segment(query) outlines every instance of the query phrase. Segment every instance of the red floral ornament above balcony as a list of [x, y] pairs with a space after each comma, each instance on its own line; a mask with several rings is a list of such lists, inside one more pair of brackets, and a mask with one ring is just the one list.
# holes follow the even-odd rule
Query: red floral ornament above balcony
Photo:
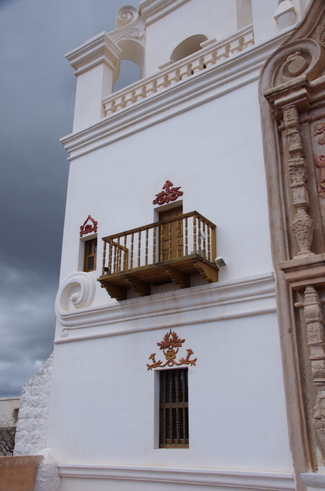
[[171, 181], [167, 180], [162, 189], [165, 190], [156, 194], [156, 198], [153, 202], [153, 204], [163, 205], [176, 200], [178, 198], [183, 195], [183, 191], [179, 191], [180, 187], [173, 187], [173, 183]]
[[98, 222], [95, 220], [89, 215], [82, 226], [80, 226], [80, 237], [84, 237], [83, 236], [93, 232], [94, 233], [98, 232], [97, 231], [97, 228]]

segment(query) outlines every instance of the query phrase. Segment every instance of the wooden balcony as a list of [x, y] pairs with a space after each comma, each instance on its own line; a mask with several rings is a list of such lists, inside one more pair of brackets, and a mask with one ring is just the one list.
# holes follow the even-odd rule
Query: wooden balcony
[[151, 286], [172, 282], [182, 288], [190, 287], [190, 276], [200, 275], [208, 282], [218, 282], [218, 269], [214, 261], [216, 257], [216, 225], [195, 211], [164, 221], [157, 222], [124, 232], [103, 238], [104, 244], [102, 274], [98, 279], [102, 287], [106, 289], [110, 296], [120, 301], [127, 299], [127, 292], [130, 288], [141, 296], [151, 295]]

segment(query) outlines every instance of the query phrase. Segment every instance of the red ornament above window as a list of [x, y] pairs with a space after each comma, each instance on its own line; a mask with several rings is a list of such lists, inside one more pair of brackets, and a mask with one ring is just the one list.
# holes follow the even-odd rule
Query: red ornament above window
[[82, 226], [80, 226], [80, 237], [84, 237], [83, 236], [93, 232], [94, 233], [98, 232], [97, 231], [97, 228], [98, 222], [95, 220], [89, 215]]
[[171, 181], [167, 180], [162, 189], [165, 190], [160, 192], [155, 196], [157, 197], [153, 202], [153, 204], [163, 205], [176, 200], [181, 196], [183, 195], [183, 191], [179, 191], [180, 187], [173, 187], [172, 188], [173, 184]]

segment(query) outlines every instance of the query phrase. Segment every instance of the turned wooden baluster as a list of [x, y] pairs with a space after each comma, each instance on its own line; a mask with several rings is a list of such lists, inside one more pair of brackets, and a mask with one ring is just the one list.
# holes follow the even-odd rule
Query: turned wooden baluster
[[159, 245], [159, 261], [162, 261], [163, 253], [163, 246], [162, 246], [164, 239], [164, 229], [163, 225], [160, 225], [159, 230], [159, 238], [160, 236]]
[[207, 258], [210, 262], [211, 261], [211, 257], [210, 244], [210, 227], [208, 223], [207, 228], [207, 239], [208, 249]]
[[153, 230], [153, 261], [153, 265], [156, 261], [156, 227], [154, 227]]
[[128, 253], [127, 252], [127, 235], [125, 235], [124, 238], [124, 254], [123, 269], [124, 271], [127, 270]]
[[104, 241], [103, 255], [102, 268], [102, 274], [103, 276], [105, 272], [105, 268], [106, 254], [106, 246], [107, 244], [105, 240]]
[[112, 249], [113, 245], [112, 244], [112, 240], [110, 240], [109, 243], [109, 255], [108, 270], [109, 272], [113, 272], [112, 267]]
[[198, 252], [201, 256], [202, 255], [201, 244], [202, 240], [201, 229], [201, 221], [199, 217], [198, 220]]
[[121, 254], [120, 241], [120, 237], [118, 237], [117, 244], [118, 244], [117, 249], [117, 271], [120, 272], [121, 270]]
[[194, 251], [193, 251], [196, 255], [197, 249], [197, 241], [196, 224], [196, 217], [194, 214], [193, 219], [193, 245]]
[[202, 224], [203, 238], [203, 257], [206, 258], [206, 224], [203, 220]]
[[176, 249], [177, 247], [176, 253], [176, 257], [180, 257], [180, 233], [179, 220], [177, 220], [176, 223], [176, 228], [177, 240]]
[[131, 264], [130, 265], [132, 270], [133, 268], [133, 260], [134, 244], [134, 233], [132, 233], [131, 236], [131, 258], [130, 260]]
[[113, 269], [115, 273], [117, 271], [117, 267], [116, 252], [117, 254], [115, 242], [112, 242], [113, 254]]
[[188, 255], [188, 219], [186, 216], [185, 221], [185, 255]]
[[145, 246], [145, 265], [148, 265], [148, 228], [146, 228]]
[[141, 263], [141, 231], [139, 231], [138, 234], [138, 267], [140, 267]]
[[212, 228], [211, 229], [211, 248], [212, 248], [211, 252], [212, 256], [211, 259], [212, 263], [215, 259], [216, 257], [216, 228], [214, 227]]

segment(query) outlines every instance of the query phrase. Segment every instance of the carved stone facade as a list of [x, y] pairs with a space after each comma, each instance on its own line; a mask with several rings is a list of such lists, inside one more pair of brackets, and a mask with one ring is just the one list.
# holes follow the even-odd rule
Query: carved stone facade
[[[262, 72], [260, 84], [260, 93], [264, 131], [265, 160], [269, 191], [269, 203], [273, 254], [278, 286], [278, 300], [284, 369], [287, 391], [288, 414], [298, 489], [305, 489], [310, 483], [307, 477], [308, 471], [316, 472], [325, 466], [325, 340], [323, 306], [323, 292], [325, 281], [324, 252], [324, 170], [325, 159], [321, 146], [325, 144], [325, 126], [324, 122], [325, 94], [324, 90], [325, 72], [324, 34], [325, 28], [325, 5], [321, 2], [313, 1], [305, 20], [290, 38], [269, 59]], [[275, 182], [279, 193], [278, 199], [273, 196]], [[301, 308], [304, 315], [297, 315]]]

